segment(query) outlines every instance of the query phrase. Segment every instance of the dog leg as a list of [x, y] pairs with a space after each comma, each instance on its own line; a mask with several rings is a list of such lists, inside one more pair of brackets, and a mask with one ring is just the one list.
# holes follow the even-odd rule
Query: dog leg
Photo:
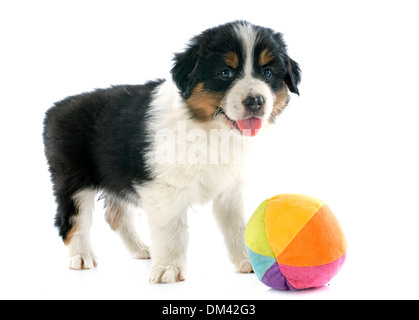
[[148, 247], [143, 242], [137, 232], [135, 225], [137, 212], [138, 208], [130, 203], [117, 197], [110, 195], [106, 195], [106, 209], [105, 218], [112, 229], [119, 234], [123, 242], [134, 258], [139, 259], [149, 259], [150, 255]]
[[181, 202], [182, 196], [175, 187], [164, 184], [160, 184], [142, 194], [143, 206], [148, 216], [151, 235], [151, 253], [152, 265], [150, 275], [150, 282], [155, 283], [172, 283], [184, 280], [184, 274], [186, 262], [186, 254], [188, 238], [187, 206]]
[[185, 280], [183, 275], [186, 263], [186, 252], [188, 240], [188, 228], [186, 216], [186, 210], [183, 212], [174, 214], [173, 218], [164, 222], [153, 221], [150, 225], [152, 244], [151, 250], [152, 262], [152, 267], [150, 275], [150, 282], [155, 283], [171, 283]]
[[249, 273], [253, 271], [245, 248], [244, 239], [244, 232], [246, 224], [245, 219], [243, 214], [244, 210], [243, 198], [241, 188], [238, 183], [233, 189], [223, 191], [214, 201], [213, 206], [214, 215], [224, 237], [230, 259], [233, 263], [238, 271], [242, 273]]
[[76, 215], [72, 216], [72, 227], [67, 236], [64, 242], [68, 248], [70, 259], [70, 268], [75, 270], [90, 269], [97, 265], [96, 258], [93, 252], [90, 242], [90, 231], [92, 223], [92, 214], [96, 192], [96, 190], [82, 190], [72, 197], [78, 210]]

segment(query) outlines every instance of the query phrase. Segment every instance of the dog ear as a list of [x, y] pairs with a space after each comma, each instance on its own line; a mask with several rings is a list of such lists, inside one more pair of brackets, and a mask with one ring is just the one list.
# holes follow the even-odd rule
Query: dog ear
[[286, 45], [283, 39], [283, 35], [280, 33], [275, 33], [273, 36], [279, 46], [279, 49], [285, 53], [285, 61], [287, 73], [284, 79], [290, 91], [298, 95], [299, 95], [298, 85], [301, 80], [301, 71], [298, 63], [296, 62], [287, 55], [287, 50]]
[[300, 83], [301, 79], [301, 71], [299, 66], [298, 63], [291, 59], [291, 58], [287, 57], [286, 61], [287, 73], [284, 79], [290, 91], [298, 95], [299, 95], [298, 84]]
[[191, 42], [185, 52], [175, 54], [174, 60], [174, 64], [171, 71], [173, 79], [180, 91], [184, 99], [188, 99], [191, 94], [193, 89], [196, 85], [198, 81], [193, 75], [195, 71], [199, 61], [201, 48], [201, 42], [200, 37], [195, 37]]

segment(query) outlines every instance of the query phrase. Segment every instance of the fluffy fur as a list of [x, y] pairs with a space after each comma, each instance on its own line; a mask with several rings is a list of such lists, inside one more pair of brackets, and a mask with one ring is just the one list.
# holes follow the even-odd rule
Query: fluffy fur
[[[149, 281], [166, 283], [184, 280], [188, 235], [187, 210], [192, 204], [213, 201], [214, 214], [224, 235], [230, 258], [240, 272], [251, 272], [251, 267], [245, 251], [243, 238], [244, 228], [241, 170], [242, 149], [251, 138], [246, 137], [246, 129], [256, 132], [255, 123], [261, 124], [263, 129], [275, 120], [288, 103], [288, 90], [298, 94], [300, 71], [298, 64], [288, 56], [281, 33], [242, 21], [237, 21], [207, 30], [193, 38], [185, 51], [175, 55], [171, 79], [155, 81], [135, 86], [118, 86], [66, 98], [48, 110], [44, 123], [44, 142], [57, 204], [55, 223], [70, 255], [70, 267], [74, 269], [87, 269], [96, 266], [96, 259], [89, 241], [89, 233], [95, 196], [101, 190], [106, 204], [106, 218], [112, 229], [118, 233], [136, 258], [149, 258], [150, 254], [133, 227], [132, 220], [140, 207], [147, 213], [150, 226], [152, 245], [151, 249], [152, 267]], [[233, 157], [240, 148], [239, 162]]]

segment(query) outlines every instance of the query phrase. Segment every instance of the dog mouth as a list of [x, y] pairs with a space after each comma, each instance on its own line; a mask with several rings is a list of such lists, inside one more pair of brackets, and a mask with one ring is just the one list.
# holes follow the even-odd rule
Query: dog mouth
[[262, 126], [262, 119], [257, 117], [249, 117], [239, 120], [234, 120], [228, 117], [224, 110], [220, 107], [219, 107], [215, 115], [215, 116], [219, 115], [223, 115], [230, 123], [232, 128], [238, 130], [243, 136], [250, 137], [254, 137], [260, 130]]

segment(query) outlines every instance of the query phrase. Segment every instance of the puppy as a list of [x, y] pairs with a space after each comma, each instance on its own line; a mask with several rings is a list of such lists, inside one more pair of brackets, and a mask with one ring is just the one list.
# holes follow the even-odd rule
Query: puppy
[[[251, 272], [252, 268], [247, 257], [243, 237], [245, 226], [241, 177], [242, 161], [248, 141], [261, 130], [273, 123], [289, 101], [289, 91], [299, 95], [300, 70], [298, 64], [288, 56], [282, 35], [270, 29], [253, 25], [244, 21], [236, 21], [207, 30], [193, 38], [185, 51], [175, 55], [171, 79], [154, 81], [141, 85], [123, 85], [69, 97], [57, 103], [45, 114], [43, 138], [57, 204], [55, 224], [70, 254], [70, 269], [88, 269], [96, 266], [96, 259], [89, 240], [95, 196], [101, 190], [106, 206], [105, 216], [112, 229], [116, 231], [136, 258], [145, 259], [152, 258], [150, 281], [154, 283], [170, 283], [184, 280], [188, 234], [187, 210], [191, 205], [213, 201], [213, 212], [224, 236], [230, 258], [239, 272]], [[133, 218], [140, 207], [147, 213], [151, 235], [151, 251], [144, 245], [133, 225]]]

